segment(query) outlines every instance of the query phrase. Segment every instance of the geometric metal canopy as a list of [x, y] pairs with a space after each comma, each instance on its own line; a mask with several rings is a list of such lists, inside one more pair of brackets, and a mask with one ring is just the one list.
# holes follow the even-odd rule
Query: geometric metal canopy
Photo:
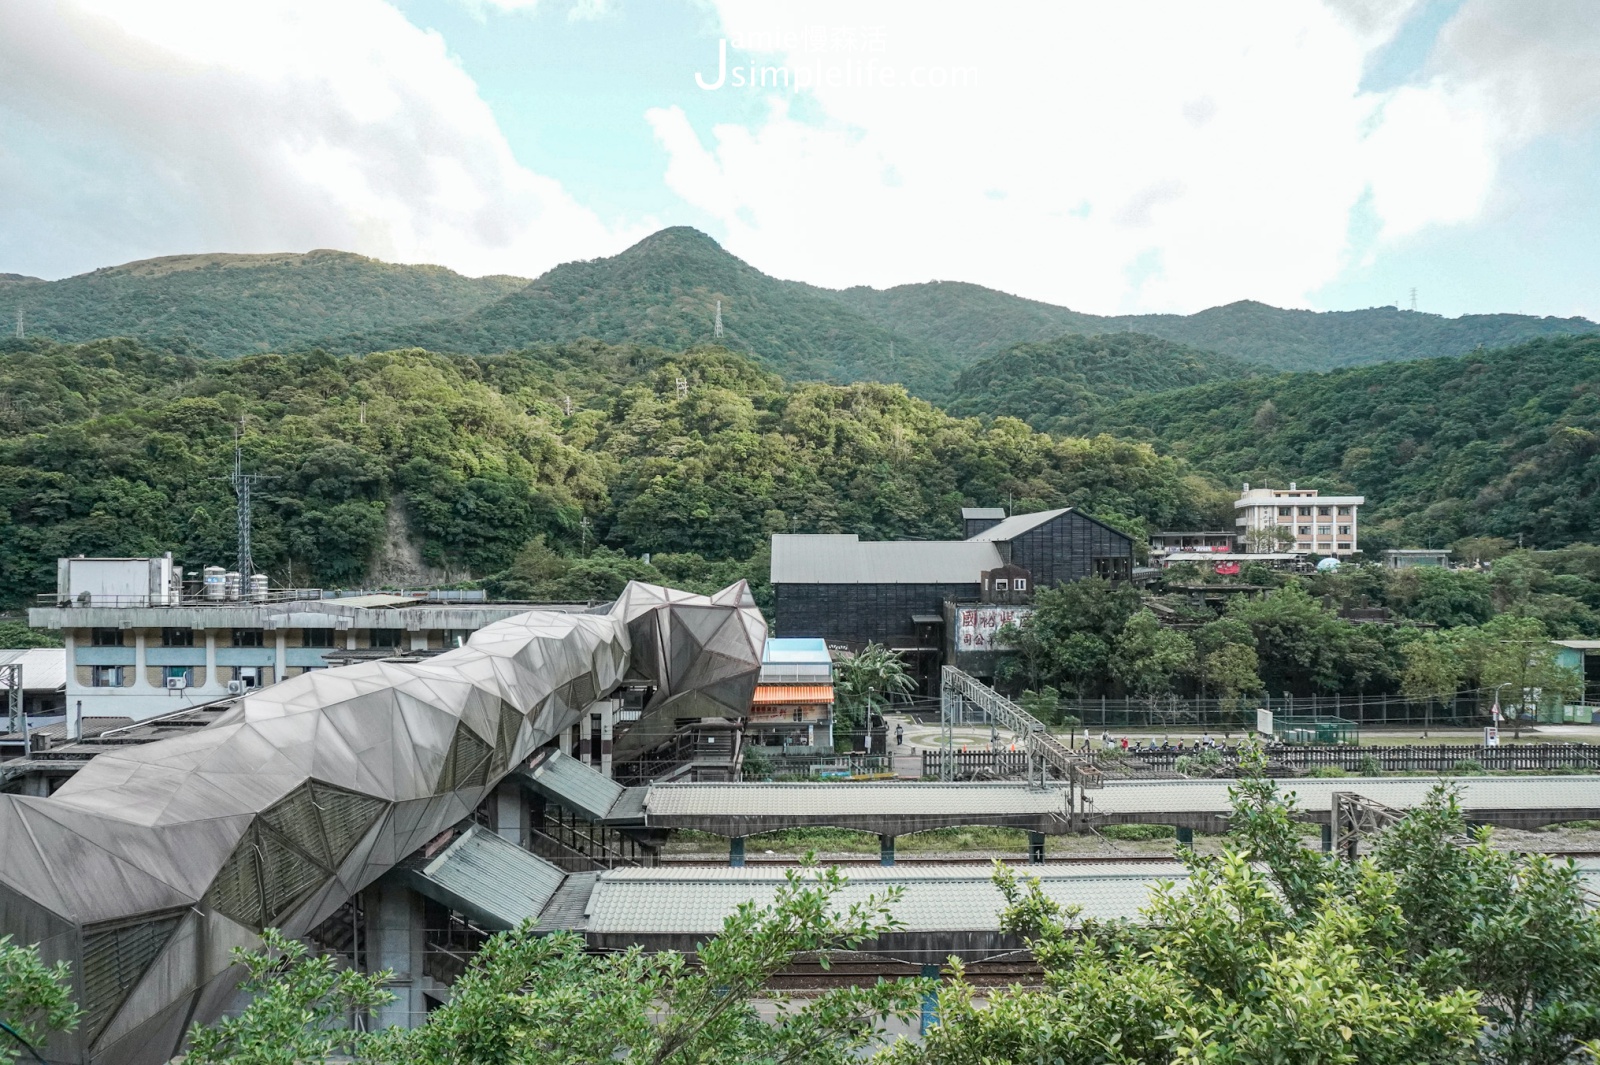
[[709, 597], [631, 582], [616, 603], [589, 613], [531, 612], [479, 629], [465, 646], [417, 663], [370, 662], [308, 673], [246, 695], [213, 724], [196, 733], [97, 756], [49, 798], [0, 795], [0, 932], [39, 946], [46, 961], [70, 960], [84, 1020], [76, 1033], [51, 1041], [51, 1060], [122, 1065], [156, 1065], [179, 1053], [186, 1027], [218, 1016], [238, 983], [228, 948], [255, 944], [264, 926], [302, 937], [358, 891], [474, 809], [499, 780], [627, 679], [656, 688], [635, 728], [642, 744], [677, 717], [744, 716], [759, 672], [766, 625], [742, 581]]

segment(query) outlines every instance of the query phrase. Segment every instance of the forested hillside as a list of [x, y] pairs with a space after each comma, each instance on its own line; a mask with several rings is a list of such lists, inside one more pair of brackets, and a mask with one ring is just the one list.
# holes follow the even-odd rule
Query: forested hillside
[[448, 320], [402, 326], [329, 340], [329, 349], [353, 353], [413, 346], [445, 351], [482, 354], [515, 350], [541, 343], [593, 338], [609, 343], [637, 343], [678, 350], [713, 341], [717, 302], [721, 300], [725, 347], [742, 352], [789, 380], [902, 382], [920, 395], [939, 395], [953, 376], [959, 360], [945, 348], [912, 341], [870, 321], [838, 302], [831, 291], [770, 277], [723, 250], [714, 240], [689, 227], [674, 227], [659, 232], [614, 257], [560, 265], [521, 290], [475, 312]]
[[1317, 374], [1281, 375], [1218, 383], [1124, 400], [1068, 421], [1078, 432], [1106, 432], [1143, 440], [1230, 480], [1279, 485], [1295, 478], [1301, 485], [1364, 493], [1370, 502], [1363, 514], [1364, 547], [1446, 545], [1463, 536], [1494, 535], [1546, 548], [1600, 538], [1600, 336], [1540, 339], [1502, 350]]
[[315, 251], [304, 254], [252, 255], [183, 255], [140, 261], [51, 282], [0, 274], [0, 318], [10, 331], [20, 309], [27, 334], [68, 342], [122, 335], [226, 356], [296, 348], [326, 335], [472, 310], [527, 284], [525, 279], [502, 277], [468, 278], [439, 266], [391, 264], [340, 251]]
[[[232, 559], [235, 507], [227, 478], [234, 430], [243, 425], [244, 467], [262, 477], [254, 496], [255, 559], [277, 583], [336, 586], [360, 583], [399, 527], [428, 564], [464, 577], [497, 576], [501, 593], [568, 599], [614, 594], [622, 576], [666, 577], [687, 586], [744, 576], [764, 581], [767, 537], [773, 531], [852, 531], [871, 538], [957, 536], [960, 506], [1012, 501], [1017, 510], [1072, 504], [1134, 529], [1214, 520], [1222, 495], [1143, 443], [1047, 437], [1014, 420], [958, 420], [890, 385], [786, 385], [739, 355], [715, 349], [680, 355], [582, 341], [503, 356], [450, 356], [410, 350], [347, 358], [320, 352], [202, 360], [116, 339], [74, 346], [15, 340], [0, 343], [0, 599], [13, 603], [52, 586], [57, 555], [139, 555], [170, 550], [190, 568]], [[654, 552], [653, 569], [631, 556]]]
[[1244, 301], [1190, 315], [1095, 316], [965, 283], [944, 282], [838, 291], [771, 277], [734, 256], [694, 228], [666, 228], [613, 257], [560, 265], [532, 282], [507, 277], [465, 278], [441, 267], [391, 265], [340, 251], [271, 255], [187, 255], [133, 263], [53, 282], [0, 274], [0, 322], [12, 323], [20, 307], [29, 334], [64, 342], [126, 335], [177, 351], [231, 355], [313, 348], [353, 354], [410, 347], [479, 355], [584, 339], [682, 350], [713, 341], [717, 301], [722, 301], [723, 344], [789, 380], [900, 382], [924, 398], [944, 399], [960, 371], [1018, 344], [1052, 341], [1066, 334], [1089, 335], [1131, 331], [1279, 369], [1312, 369], [1463, 353], [1543, 335], [1593, 331], [1587, 320], [1485, 314], [1454, 319], [1387, 308], [1325, 313], [1284, 310]]
[[1132, 331], [1283, 370], [1323, 370], [1352, 365], [1461, 354], [1481, 346], [1498, 347], [1540, 336], [1593, 332], [1600, 327], [1584, 318], [1561, 319], [1510, 314], [1468, 315], [1453, 319], [1389, 307], [1335, 312], [1288, 310], [1244, 300], [1189, 315], [1160, 314], [1109, 316], [1086, 314], [964, 283], [934, 282], [886, 289], [852, 288], [838, 294], [838, 299], [884, 328], [930, 347], [949, 349], [967, 364], [1019, 343], [1049, 340], [1066, 333], [1091, 334]]
[[1212, 381], [1254, 376], [1260, 367], [1211, 352], [1204, 352], [1140, 333], [1115, 333], [1092, 336], [1068, 335], [1046, 342], [1017, 345], [964, 371], [957, 379], [945, 408], [958, 415], [1010, 415], [1027, 421], [1033, 428], [1047, 431], [1058, 430], [1072, 418], [1130, 396], [1170, 390]]

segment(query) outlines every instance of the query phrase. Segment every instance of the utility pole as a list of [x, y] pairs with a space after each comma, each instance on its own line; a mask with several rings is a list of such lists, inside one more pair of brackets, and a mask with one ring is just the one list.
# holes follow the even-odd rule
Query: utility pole
[[7, 685], [8, 707], [8, 731], [14, 735], [20, 735], [26, 731], [23, 709], [23, 666], [20, 661], [0, 666], [0, 679], [4, 679]]
[[716, 303], [714, 326], [714, 337], [721, 338], [724, 336], [724, 330], [721, 312], [721, 301], [719, 298]]
[[1413, 286], [1410, 290], [1410, 310], [1414, 313], [1417, 309], [1417, 289]]

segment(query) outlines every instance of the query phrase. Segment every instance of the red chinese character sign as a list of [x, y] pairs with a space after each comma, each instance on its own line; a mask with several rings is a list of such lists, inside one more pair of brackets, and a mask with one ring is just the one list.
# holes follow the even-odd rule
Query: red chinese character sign
[[982, 606], [961, 608], [958, 612], [957, 621], [956, 648], [960, 652], [974, 652], [1004, 650], [1009, 648], [997, 641], [997, 632], [1006, 625], [1020, 625], [1032, 612], [1031, 608], [1016, 606]]

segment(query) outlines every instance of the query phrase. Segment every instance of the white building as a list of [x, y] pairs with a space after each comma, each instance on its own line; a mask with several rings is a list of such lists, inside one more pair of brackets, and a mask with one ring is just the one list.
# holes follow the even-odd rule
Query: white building
[[307, 671], [361, 659], [427, 655], [463, 645], [472, 632], [493, 622], [528, 611], [528, 604], [482, 602], [482, 593], [433, 593], [440, 597], [477, 595], [479, 602], [442, 601], [429, 595], [368, 594], [326, 598], [320, 589], [267, 589], [264, 577], [254, 584], [207, 572], [205, 582], [186, 587], [168, 555], [160, 559], [64, 559], [59, 563], [57, 592], [28, 612], [31, 627], [60, 631], [65, 641], [65, 709], [69, 717], [119, 717], [142, 720], [271, 684]]
[[[1364, 496], [1323, 496], [1315, 489], [1300, 490], [1293, 481], [1287, 489], [1253, 488], [1245, 482], [1241, 497], [1234, 503], [1239, 537], [1246, 546], [1263, 551], [1279, 550], [1339, 557], [1349, 556], [1359, 552], [1358, 509], [1365, 501]], [[1270, 532], [1278, 530], [1277, 547], [1268, 546]]]

